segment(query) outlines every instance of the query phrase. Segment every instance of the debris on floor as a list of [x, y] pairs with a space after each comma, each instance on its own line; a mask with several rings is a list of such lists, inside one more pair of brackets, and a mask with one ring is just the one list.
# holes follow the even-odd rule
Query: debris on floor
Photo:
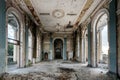
[[50, 62], [44, 62], [37, 64], [36, 64], [33, 66], [29, 68], [25, 68], [12, 71], [8, 72], [10, 73], [5, 73], [0, 76], [0, 80], [117, 80], [116, 77], [117, 76], [111, 75], [105, 74], [108, 72], [98, 68], [90, 68], [85, 66], [87, 65], [78, 63], [72, 64], [74, 63], [70, 64], [64, 63], [63, 65], [62, 61], [52, 61]]

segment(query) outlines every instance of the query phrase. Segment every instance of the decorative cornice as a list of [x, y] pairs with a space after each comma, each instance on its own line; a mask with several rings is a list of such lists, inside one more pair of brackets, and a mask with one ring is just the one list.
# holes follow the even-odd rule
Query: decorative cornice
[[95, 15], [96, 12], [100, 9], [101, 9], [102, 6], [106, 4], [109, 4], [111, 2], [109, 1], [104, 0], [104, 1], [99, 2], [102, 3], [98, 5], [90, 15], [84, 22], [84, 24], [82, 24], [82, 27], [86, 27], [82, 29], [86, 29], [87, 26], [85, 25], [88, 25], [90, 22], [92, 18], [91, 17]]
[[93, 17], [97, 12], [98, 11], [102, 8], [103, 8], [104, 5], [110, 3], [111, 0], [110, 1], [102, 0], [100, 3], [94, 10], [91, 14], [91, 17]]
[[37, 13], [32, 5], [31, 1], [29, 0], [23, 0], [29, 10], [34, 18], [38, 24], [38, 26], [40, 26], [41, 28], [42, 25], [38, 16]]
[[[72, 32], [54, 32], [52, 33], [59, 34], [72, 34]], [[43, 33], [50, 33], [45, 31], [44, 31]]]
[[74, 27], [78, 26], [80, 21], [81, 21], [82, 18], [90, 7], [94, 1], [95, 0], [87, 0], [87, 1], [80, 14], [75, 24], [74, 23]]

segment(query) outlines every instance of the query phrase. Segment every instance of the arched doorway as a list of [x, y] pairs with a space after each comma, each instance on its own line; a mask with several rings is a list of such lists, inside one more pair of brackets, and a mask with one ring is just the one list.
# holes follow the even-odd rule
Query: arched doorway
[[7, 37], [8, 37], [7, 42], [7, 51], [8, 49], [7, 54], [8, 52], [7, 57], [7, 64], [10, 65], [18, 64], [19, 62], [19, 58], [20, 54], [19, 53], [20, 39], [19, 35], [21, 34], [19, 34], [20, 30], [19, 32], [20, 28], [19, 22], [15, 14], [11, 11], [11, 13], [10, 11], [7, 15], [7, 34], [8, 32]]
[[63, 41], [60, 39], [55, 39], [54, 43], [54, 47], [55, 59], [62, 59], [63, 49]]
[[[92, 22], [92, 43], [91, 48], [92, 46], [92, 55], [91, 53], [92, 57], [92, 60], [91, 58], [92, 62], [92, 66], [94, 67], [98, 67], [100, 63], [106, 63], [108, 67], [108, 51], [109, 47], [108, 44], [109, 46], [108, 39], [108, 24], [109, 14], [107, 10], [105, 9], [101, 9], [101, 10], [97, 12]], [[104, 47], [105, 50], [103, 50]], [[105, 58], [104, 60], [102, 59]]]
[[14, 8], [13, 7], [9, 7], [6, 12], [6, 32], [7, 30], [6, 39], [7, 37], [6, 44], [6, 64], [7, 68], [6, 66], [7, 71], [18, 68], [19, 67], [24, 67], [24, 57], [25, 59], [23, 52], [24, 50], [25, 52], [25, 48], [23, 46], [25, 45], [22, 45], [24, 40], [24, 35], [25, 37], [24, 32], [24, 28], [22, 20], [22, 15], [18, 12], [20, 11], [18, 11]]
[[98, 67], [100, 67], [104, 66], [104, 68], [107, 68], [108, 66], [108, 51], [109, 47], [108, 38], [108, 22], [107, 24], [108, 20], [107, 22], [108, 17], [106, 13], [105, 13], [102, 15], [101, 16], [98, 21], [96, 28], [96, 32], [97, 36], [96, 34], [97, 38], [96, 36], [97, 40], [97, 61]]

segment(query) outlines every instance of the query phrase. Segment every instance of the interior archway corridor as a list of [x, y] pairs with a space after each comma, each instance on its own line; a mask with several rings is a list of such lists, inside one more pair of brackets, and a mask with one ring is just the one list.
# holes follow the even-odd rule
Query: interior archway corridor
[[120, 5], [120, 0], [111, 0], [113, 1], [107, 0], [50, 0], [52, 1], [46, 0], [0, 0], [0, 80], [27, 80], [31, 79], [36, 80], [90, 80], [119, 80], [120, 74], [120, 48], [119, 50], [120, 44]]

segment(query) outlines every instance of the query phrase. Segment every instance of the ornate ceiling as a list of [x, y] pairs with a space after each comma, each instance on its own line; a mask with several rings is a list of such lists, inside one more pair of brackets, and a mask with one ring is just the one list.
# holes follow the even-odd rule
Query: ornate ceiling
[[[52, 31], [56, 31], [57, 24], [60, 23], [58, 24], [62, 27], [60, 27], [60, 31], [63, 31], [65, 27], [66, 27], [70, 20], [72, 25], [75, 24], [76, 21], [87, 0], [31, 0], [31, 2], [36, 11], [38, 15], [45, 30]], [[46, 13], [50, 15], [41, 15], [41, 13], [44, 14]]]
[[[29, 14], [33, 19], [37, 25], [39, 25], [42, 30], [51, 32], [55, 32], [59, 31], [62, 32], [72, 32], [76, 26], [77, 26], [81, 23], [88, 18], [88, 17], [94, 10], [99, 3], [102, 3], [100, 2], [104, 0], [19, 0], [19, 4], [20, 4], [19, 6]], [[73, 27], [69, 28], [67, 28], [65, 27], [69, 24], [69, 25], [73, 25]], [[71, 22], [71, 24], [68, 23]]]

